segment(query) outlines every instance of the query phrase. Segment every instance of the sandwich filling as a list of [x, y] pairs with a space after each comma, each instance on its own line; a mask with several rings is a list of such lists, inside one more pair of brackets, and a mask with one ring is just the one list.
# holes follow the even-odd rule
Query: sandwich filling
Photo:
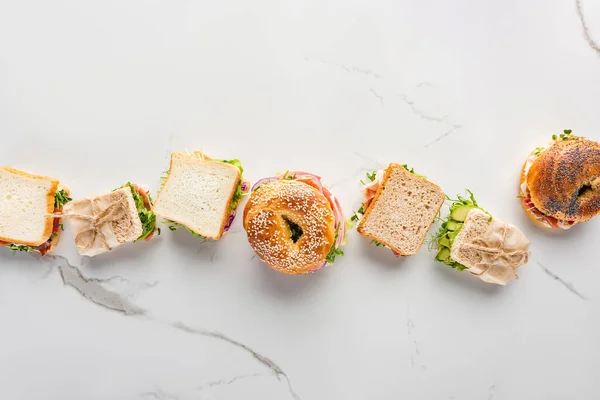
[[[368, 182], [360, 181], [362, 185], [361, 191], [363, 192], [364, 200], [359, 209], [355, 211], [350, 219], [350, 223], [353, 224], [360, 220], [368, 209], [376, 195], [383, 180], [385, 174], [385, 170], [381, 169], [366, 174]], [[402, 165], [402, 167], [412, 174], [424, 178], [425, 177], [416, 173], [413, 168], [409, 168], [407, 164]], [[370, 243], [378, 246], [389, 247], [373, 239]], [[400, 257], [402, 255], [392, 250], [392, 251], [396, 257]]]
[[565, 230], [574, 226], [578, 222], [561, 220], [545, 214], [536, 207], [531, 198], [531, 195], [527, 183], [527, 178], [529, 171], [534, 163], [541, 155], [545, 151], [557, 142], [569, 140], [578, 140], [577, 136], [571, 136], [571, 130], [566, 130], [561, 135], [552, 135], [552, 141], [546, 146], [536, 148], [529, 156], [526, 161], [523, 172], [524, 181], [520, 186], [521, 198], [525, 208], [533, 214], [537, 220], [547, 227], [556, 229], [560, 228]]
[[[252, 187], [251, 191], [254, 192], [262, 185], [269, 182], [283, 180], [295, 180], [309, 185], [317, 189], [324, 195], [331, 207], [334, 215], [334, 224], [335, 236], [334, 241], [323, 265], [312, 272], [314, 272], [326, 266], [334, 263], [336, 256], [343, 256], [344, 254], [342, 247], [347, 244], [347, 227], [341, 206], [337, 198], [323, 185], [319, 176], [301, 171], [287, 171], [287, 172], [271, 177], [261, 179]], [[299, 231], [290, 224], [292, 232], [292, 239], [297, 235], [301, 235], [301, 230]]]
[[152, 209], [152, 199], [149, 192], [138, 185], [129, 182], [115, 190], [126, 187], [130, 188], [142, 226], [143, 232], [135, 241], [142, 240], [148, 241], [154, 237], [155, 232], [160, 234], [160, 229], [156, 229], [156, 216]]
[[[228, 160], [212, 159], [200, 152], [194, 152], [193, 154], [198, 157], [205, 160], [211, 160], [230, 164], [239, 169], [241, 177], [231, 202], [228, 218], [223, 230], [224, 233], [228, 232], [231, 227], [236, 216], [238, 206], [243, 196], [250, 192], [250, 182], [244, 179], [243, 176], [244, 169], [239, 159]], [[168, 220], [163, 223], [167, 224], [170, 230], [174, 231], [181, 227], [186, 229], [195, 236], [200, 238], [207, 239], [195, 232], [188, 227], [182, 224]], [[161, 178], [161, 187], [165, 183], [170, 172], [168, 169]]]
[[431, 243], [433, 245], [437, 245], [438, 251], [436, 260], [460, 271], [470, 268], [452, 259], [451, 254], [452, 246], [456, 238], [463, 227], [466, 220], [467, 216], [472, 209], [478, 209], [490, 215], [479, 206], [472, 192], [468, 190], [469, 198], [466, 198], [459, 195], [456, 199], [449, 199], [451, 202], [449, 215], [443, 222], [438, 232]]
[[[60, 230], [64, 229], [60, 218], [56, 217], [53, 222], [53, 227], [52, 232], [48, 240], [41, 245], [37, 246], [30, 246], [12, 243], [13, 244], [1, 242], [0, 246], [5, 246], [16, 252], [16, 251], [31, 252], [37, 252], [44, 256], [52, 247], [52, 242], [58, 237]], [[54, 200], [54, 214], [61, 214], [64, 205], [72, 200], [68, 195], [67, 190], [61, 189], [56, 192]]]

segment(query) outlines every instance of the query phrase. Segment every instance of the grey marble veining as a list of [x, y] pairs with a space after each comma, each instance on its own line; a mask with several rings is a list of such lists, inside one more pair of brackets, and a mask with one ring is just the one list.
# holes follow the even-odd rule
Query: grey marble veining
[[598, 128], [600, 7], [592, 0], [549, 3], [544, 0], [492, 2], [329, 1], [305, 2], [109, 2], [97, 3], [28, 1], [0, 3], [0, 127], [4, 145], [0, 147], [0, 164], [57, 177], [78, 197], [104, 192], [127, 181], [148, 185], [154, 196], [172, 151], [201, 149], [214, 157], [239, 158], [252, 182], [288, 168], [317, 172], [340, 200], [347, 217], [362, 204], [359, 179], [392, 161], [406, 163], [442, 187], [449, 197], [471, 188], [484, 208], [520, 227], [532, 242], [531, 261], [507, 287], [491, 286], [435, 262], [426, 245], [416, 256], [400, 260], [351, 231], [348, 244], [334, 266], [310, 275], [291, 277], [267, 269], [249, 247], [239, 215], [228, 234], [218, 242], [203, 242], [182, 230], [164, 233], [150, 242], [135, 243], [91, 259], [77, 256], [68, 227], [55, 254], [43, 258], [0, 250], [0, 396], [1, 400], [209, 399], [410, 399], [501, 400], [596, 399], [600, 397], [600, 305], [596, 288], [600, 273], [596, 253], [600, 221], [592, 220], [565, 233], [547, 232], [531, 225], [516, 198], [520, 169], [527, 154], [563, 128], [600, 141]]

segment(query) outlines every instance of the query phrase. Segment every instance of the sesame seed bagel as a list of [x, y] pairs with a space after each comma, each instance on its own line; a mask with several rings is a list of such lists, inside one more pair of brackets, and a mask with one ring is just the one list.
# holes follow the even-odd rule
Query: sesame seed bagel
[[569, 140], [562, 140], [558, 141], [540, 155], [533, 163], [527, 175], [527, 183], [533, 204], [542, 212], [559, 220], [583, 222], [600, 213], [600, 144], [584, 138], [572, 136]]
[[335, 240], [334, 215], [331, 206], [323, 194], [314, 187], [301, 181], [283, 179], [266, 183], [252, 193], [244, 211], [243, 225], [250, 244], [261, 260], [275, 270], [288, 274], [305, 274], [318, 269], [323, 266]]

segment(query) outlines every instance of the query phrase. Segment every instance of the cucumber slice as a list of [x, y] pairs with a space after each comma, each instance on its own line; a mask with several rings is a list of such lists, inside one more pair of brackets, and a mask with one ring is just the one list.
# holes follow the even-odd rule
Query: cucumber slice
[[450, 215], [451, 219], [458, 222], [463, 222], [465, 221], [468, 214], [471, 209], [475, 208], [474, 206], [468, 205], [463, 205], [465, 206], [460, 206], [453, 210], [451, 214]]
[[442, 246], [450, 248], [451, 246], [451, 244], [449, 238], [446, 236], [444, 236], [440, 238], [438, 242], [439, 245]]
[[446, 247], [443, 247], [438, 253], [436, 257], [436, 260], [443, 262], [447, 260], [450, 256], [450, 249]]
[[446, 229], [450, 231], [454, 231], [458, 228], [460, 223], [456, 221], [452, 220], [449, 220], [446, 224]]

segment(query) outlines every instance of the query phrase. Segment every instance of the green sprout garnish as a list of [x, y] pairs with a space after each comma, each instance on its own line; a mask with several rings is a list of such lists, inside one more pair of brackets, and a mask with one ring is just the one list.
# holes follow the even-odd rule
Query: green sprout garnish
[[422, 178], [426, 178], [426, 176], [418, 174], [415, 172], [414, 168], [409, 168], [407, 164], [403, 164], [402, 167], [409, 172], [414, 175]]
[[361, 216], [365, 214], [364, 207], [364, 202], [357, 211], [353, 212], [353, 214], [350, 218], [350, 221], [354, 223], [355, 222], [359, 220], [360, 218], [359, 213]]
[[165, 183], [168, 178], [170, 171], [171, 170], [165, 170], [161, 176], [160, 178], [161, 182], [161, 187], [163, 187]]
[[63, 207], [68, 202], [72, 201], [72, 198], [70, 198], [65, 190], [61, 189], [56, 192], [54, 201], [54, 205], [55, 209], [59, 209]]
[[20, 252], [25, 252], [30, 253], [36, 251], [32, 247], [24, 245], [15, 244], [11, 244], [7, 246], [5, 247], [7, 247], [15, 253], [15, 252], [19, 251]]
[[446, 219], [437, 218], [443, 223], [437, 233], [430, 242], [430, 248], [435, 246], [439, 250], [435, 260], [461, 271], [469, 268], [451, 258], [451, 251], [453, 243], [464, 225], [465, 220], [468, 213], [471, 209], [477, 208], [487, 213], [478, 204], [471, 191], [467, 190], [469, 197], [467, 198], [458, 195], [456, 199], [452, 199], [446, 196], [447, 200], [451, 202], [450, 211]]
[[556, 134], [552, 135], [552, 140], [556, 141], [559, 140], [565, 141], [570, 140], [578, 140], [578, 138], [574, 136], [571, 136], [572, 132], [572, 130], [570, 129], [565, 129], [561, 134], [557, 136]]
[[294, 173], [293, 175], [289, 175], [289, 171], [286, 171], [280, 179], [283, 180], [294, 180], [296, 178], [296, 174]]
[[172, 231], [176, 231], [179, 228], [184, 228], [188, 230], [191, 234], [197, 237], [201, 238], [205, 240], [209, 240], [207, 238], [195, 232], [188, 227], [182, 224], [173, 221], [167, 220], [166, 220], [162, 222], [163, 224], [168, 225], [168, 229]]
[[336, 245], [339, 234], [339, 227], [336, 231], [334, 241], [329, 253], [326, 257], [326, 261], [328, 265], [330, 265], [334, 263], [336, 256], [343, 256], [344, 254], [343, 250], [340, 248], [336, 248]]

